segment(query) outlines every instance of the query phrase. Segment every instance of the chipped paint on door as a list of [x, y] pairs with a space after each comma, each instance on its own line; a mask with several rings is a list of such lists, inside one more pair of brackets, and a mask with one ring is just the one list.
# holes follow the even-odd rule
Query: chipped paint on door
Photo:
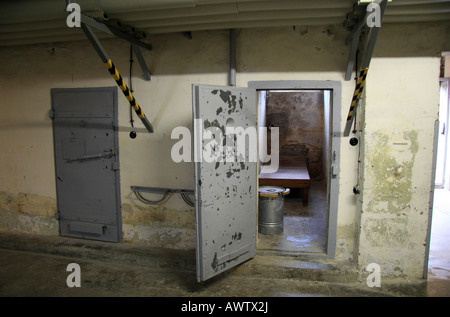
[[[213, 161], [208, 162], [204, 160], [195, 163], [197, 256], [197, 281], [204, 281], [253, 257], [256, 249], [257, 171], [257, 162], [250, 159], [253, 149], [257, 154], [257, 147], [247, 146], [248, 151], [233, 161], [229, 158], [234, 155], [239, 156], [235, 150], [236, 136], [226, 134], [226, 128], [232, 126], [246, 129], [250, 127], [256, 128], [257, 121], [256, 110], [256, 90], [247, 88], [225, 87], [193, 85], [193, 104], [194, 120], [201, 120], [203, 125], [194, 130], [194, 144], [195, 152], [201, 146], [200, 151], [207, 150], [218, 150], [214, 147], [224, 146], [227, 150]], [[199, 138], [199, 134], [211, 127], [217, 128], [209, 130], [216, 134], [209, 139]]]

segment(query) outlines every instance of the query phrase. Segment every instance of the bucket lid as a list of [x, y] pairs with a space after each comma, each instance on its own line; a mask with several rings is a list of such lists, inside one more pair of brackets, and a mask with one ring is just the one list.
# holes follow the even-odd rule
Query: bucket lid
[[286, 188], [274, 186], [262, 186], [260, 187], [259, 188], [259, 194], [264, 197], [273, 197], [275, 198], [279, 196], [279, 194], [284, 195], [282, 196], [289, 194], [290, 190], [289, 188]]

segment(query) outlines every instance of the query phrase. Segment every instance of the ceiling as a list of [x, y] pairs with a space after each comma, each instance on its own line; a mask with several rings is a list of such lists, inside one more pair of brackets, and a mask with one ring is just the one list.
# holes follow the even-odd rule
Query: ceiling
[[[82, 13], [92, 17], [106, 19], [110, 23], [114, 23], [118, 20], [123, 24], [128, 24], [145, 33], [148, 38], [150, 34], [255, 27], [297, 26], [343, 24], [348, 14], [352, 12], [357, 0], [199, 0], [79, 0], [69, 2], [76, 2], [80, 5]], [[0, 46], [6, 46], [80, 40], [85, 39], [83, 32], [78, 28], [69, 28], [66, 24], [66, 19], [69, 13], [65, 11], [67, 3], [65, 0], [11, 0], [2, 2], [0, 16]], [[394, 0], [388, 4], [382, 23], [398, 23], [444, 21], [450, 21], [450, 0]], [[98, 33], [99, 38], [112, 37], [107, 33]]]

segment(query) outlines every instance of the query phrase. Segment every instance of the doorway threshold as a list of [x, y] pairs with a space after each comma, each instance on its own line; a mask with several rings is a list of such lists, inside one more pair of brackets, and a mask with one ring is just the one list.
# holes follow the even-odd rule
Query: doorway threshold
[[327, 255], [325, 252], [321, 253], [311, 253], [299, 251], [290, 251], [276, 250], [272, 250], [258, 249], [255, 254], [263, 256], [265, 255], [272, 256], [289, 257], [301, 260], [314, 260], [327, 259]]
[[359, 273], [355, 266], [351, 263], [339, 263], [327, 258], [325, 254], [296, 254], [284, 252], [277, 252], [257, 251], [256, 256], [250, 260], [233, 269], [232, 274], [241, 275], [248, 277], [253, 277], [281, 279], [295, 279], [309, 281], [335, 282], [342, 283], [356, 282], [360, 278]]

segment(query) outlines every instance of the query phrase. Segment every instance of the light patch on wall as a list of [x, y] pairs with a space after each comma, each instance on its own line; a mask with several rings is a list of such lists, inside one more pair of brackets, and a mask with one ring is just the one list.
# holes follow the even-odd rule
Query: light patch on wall
[[407, 219], [403, 218], [389, 218], [389, 220], [385, 218], [381, 219], [368, 219], [363, 226], [366, 237], [370, 242], [372, 246], [378, 247], [382, 247], [388, 240], [391, 247], [396, 247], [405, 245], [408, 241], [409, 235], [406, 224], [407, 224]]
[[348, 225], [346, 226], [337, 226], [336, 249], [336, 254], [335, 259], [341, 261], [348, 261], [352, 262], [354, 257], [353, 253], [355, 248], [355, 243], [354, 238], [356, 231], [355, 225]]
[[372, 186], [371, 199], [368, 205], [367, 211], [374, 212], [380, 212], [397, 213], [402, 212], [409, 208], [412, 197], [412, 172], [415, 160], [415, 156], [418, 150], [417, 135], [417, 131], [406, 131], [399, 133], [394, 133], [392, 137], [380, 132], [373, 133], [373, 141], [368, 144], [371, 153], [368, 158], [369, 170], [370, 175], [373, 182]]
[[[369, 195], [363, 203], [363, 218], [361, 224], [361, 240], [369, 252], [362, 257], [367, 257], [363, 263], [376, 262], [383, 266], [383, 274], [398, 276], [404, 275], [413, 270], [410, 265], [404, 265], [401, 259], [409, 257], [419, 244], [411, 240], [418, 233], [411, 230], [410, 226], [415, 217], [413, 175], [416, 163], [416, 155], [419, 149], [418, 144], [418, 132], [414, 130], [397, 132], [393, 131], [390, 135], [381, 129], [370, 134], [366, 141], [367, 154], [366, 163], [368, 173], [365, 178], [367, 188], [370, 188]], [[386, 245], [389, 245], [390, 252], [386, 252]]]

